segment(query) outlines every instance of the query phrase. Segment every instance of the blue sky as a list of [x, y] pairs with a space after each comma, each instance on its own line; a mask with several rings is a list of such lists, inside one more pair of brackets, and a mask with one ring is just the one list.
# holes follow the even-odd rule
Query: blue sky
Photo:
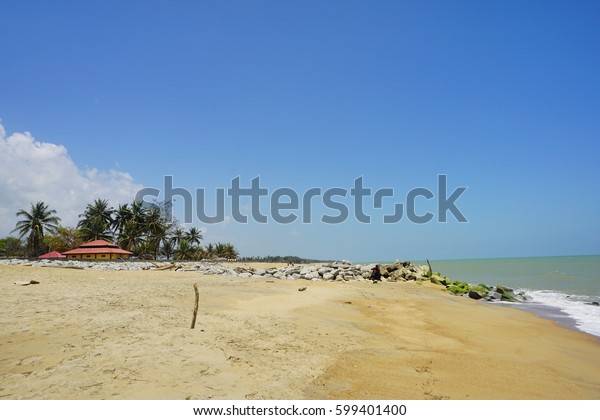
[[[3, 30], [0, 41], [0, 135], [3, 149], [4, 186], [0, 187], [0, 234], [7, 234], [15, 224], [14, 213], [41, 196], [69, 224], [97, 194], [110, 199], [113, 205], [127, 201], [140, 186], [162, 189], [164, 175], [172, 175], [176, 188], [205, 189], [211, 214], [216, 188], [229, 188], [237, 175], [245, 188], [258, 175], [263, 188], [293, 188], [300, 196], [310, 188], [350, 188], [358, 176], [369, 189], [394, 188], [395, 197], [386, 200], [384, 209], [367, 209], [373, 220], [367, 225], [351, 218], [344, 223], [239, 224], [232, 221], [204, 227], [206, 240], [235, 242], [242, 255], [290, 254], [318, 258], [344, 258], [356, 261], [590, 254], [600, 254], [599, 194], [600, 90], [600, 3], [594, 1], [172, 1], [84, 2], [4, 1], [0, 6]], [[469, 187], [456, 203], [469, 223], [459, 223], [450, 214], [446, 223], [415, 224], [405, 218], [394, 224], [382, 224], [383, 216], [413, 188], [429, 188], [437, 195], [437, 174], [447, 174], [449, 193], [459, 186]], [[418, 199], [417, 213], [436, 212], [435, 200]], [[337, 212], [315, 206], [315, 217]], [[57, 179], [52, 187], [39, 179]], [[181, 218], [181, 198], [174, 211]], [[53, 176], [66, 166], [72, 172]]]

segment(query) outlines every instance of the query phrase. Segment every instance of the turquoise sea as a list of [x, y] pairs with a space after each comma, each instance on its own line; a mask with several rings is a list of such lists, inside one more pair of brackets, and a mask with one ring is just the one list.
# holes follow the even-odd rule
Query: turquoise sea
[[[509, 258], [452, 260], [430, 260], [433, 270], [440, 272], [452, 279], [470, 283], [483, 283], [489, 285], [504, 285], [526, 293], [530, 300], [523, 308], [556, 320], [561, 323], [600, 337], [600, 306], [595, 306], [592, 302], [600, 302], [600, 256], [563, 256], [555, 257]], [[419, 265], [427, 262], [418, 261]]]

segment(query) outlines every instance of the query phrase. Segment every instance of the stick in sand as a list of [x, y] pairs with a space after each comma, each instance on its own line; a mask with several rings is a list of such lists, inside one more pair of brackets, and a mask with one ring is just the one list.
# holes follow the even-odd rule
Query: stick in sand
[[198, 287], [196, 283], [194, 283], [193, 288], [194, 286], [195, 298], [195, 304], [194, 308], [192, 321], [191, 325], [191, 329], [194, 329], [195, 327], [196, 320], [198, 309], [199, 298], [199, 294]]

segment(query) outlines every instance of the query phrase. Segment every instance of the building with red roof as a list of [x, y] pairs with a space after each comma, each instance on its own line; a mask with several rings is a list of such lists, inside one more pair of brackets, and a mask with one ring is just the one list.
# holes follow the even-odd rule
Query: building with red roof
[[66, 258], [64, 255], [56, 251], [52, 251], [41, 255], [36, 258], [40, 259], [62, 259]]
[[68, 259], [89, 259], [98, 260], [127, 259], [134, 253], [119, 248], [118, 245], [112, 243], [104, 240], [96, 240], [82, 244], [78, 248], [61, 253]]

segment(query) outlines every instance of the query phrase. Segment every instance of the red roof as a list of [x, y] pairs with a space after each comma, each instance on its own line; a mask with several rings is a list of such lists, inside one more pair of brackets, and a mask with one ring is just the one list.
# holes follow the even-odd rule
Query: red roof
[[63, 252], [63, 255], [93, 254], [115, 254], [130, 255], [134, 253], [121, 249], [117, 245], [107, 241], [103, 240], [95, 240], [90, 242], [80, 245], [80, 247], [69, 251]]
[[89, 254], [117, 254], [130, 255], [134, 253], [128, 251], [117, 248], [79, 248], [64, 252], [63, 255], [68, 255]]
[[62, 258], [66, 258], [66, 256], [56, 251], [52, 251], [41, 255], [36, 258], [40, 259], [51, 259]]
[[93, 240], [95, 241], [88, 242], [81, 245], [80, 244], [80, 248], [86, 248], [103, 247], [116, 248], [120, 248], [116, 244], [109, 242], [105, 240]]

